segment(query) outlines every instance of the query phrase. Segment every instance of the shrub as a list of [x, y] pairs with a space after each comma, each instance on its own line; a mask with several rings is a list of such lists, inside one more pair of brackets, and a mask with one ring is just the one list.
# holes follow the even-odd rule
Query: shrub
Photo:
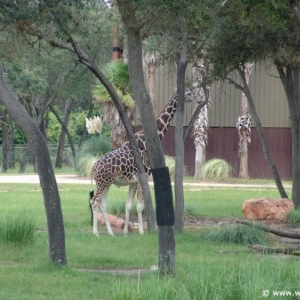
[[215, 158], [206, 162], [206, 164], [202, 166], [201, 171], [201, 175], [203, 179], [208, 180], [217, 180], [217, 181], [226, 179], [226, 178], [230, 177], [230, 172], [231, 174], [232, 169], [228, 162], [225, 160], [217, 158]]
[[[172, 179], [174, 179], [175, 175], [175, 157], [167, 156], [165, 156], [165, 158], [166, 166], [167, 166], [169, 170], [171, 180]], [[185, 167], [184, 166], [184, 171], [183, 169], [184, 175], [187, 174], [187, 171]]]
[[10, 215], [0, 220], [0, 241], [7, 243], [11, 243], [16, 244], [20, 246], [34, 243], [35, 239], [34, 235], [35, 227], [35, 220], [23, 213], [15, 216]]
[[216, 242], [225, 243], [231, 243], [243, 245], [247, 245], [251, 244], [253, 245], [258, 244], [263, 245], [267, 245], [268, 241], [266, 233], [263, 232], [255, 227], [251, 227], [242, 225], [235, 225], [231, 226], [223, 226], [218, 229], [209, 229], [203, 232], [203, 238]]
[[75, 168], [77, 172], [80, 176], [89, 176], [93, 165], [97, 160], [98, 158], [112, 150], [111, 143], [109, 139], [105, 136], [101, 135], [93, 135], [83, 143], [78, 152], [75, 159]]

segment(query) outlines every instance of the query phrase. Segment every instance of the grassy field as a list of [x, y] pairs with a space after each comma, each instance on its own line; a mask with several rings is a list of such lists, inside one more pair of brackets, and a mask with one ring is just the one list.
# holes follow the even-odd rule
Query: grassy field
[[[135, 232], [127, 237], [117, 234], [114, 238], [107, 235], [105, 227], [100, 227], [100, 238], [94, 237], [91, 232], [88, 205], [88, 197], [89, 185], [77, 185], [59, 184], [60, 193], [66, 233], [67, 267], [56, 267], [49, 263], [46, 223], [42, 194], [39, 185], [31, 184], [0, 184], [0, 219], [24, 213], [35, 221], [35, 243], [24, 246], [0, 243], [0, 299], [14, 300], [51, 299], [131, 299], [264, 299], [263, 291], [267, 290], [271, 293], [268, 298], [275, 299], [272, 293], [278, 291], [299, 291], [299, 260], [295, 258], [267, 255], [259, 255], [251, 252], [247, 246], [209, 242], [201, 236], [202, 228], [186, 228], [185, 233], [176, 235], [176, 268], [177, 276], [173, 278], [158, 278], [157, 274], [146, 270], [158, 263], [158, 241], [157, 234], [147, 234], [140, 236]], [[186, 212], [188, 216], [224, 218], [242, 217], [241, 206], [244, 199], [263, 197], [279, 198], [278, 192], [274, 189], [261, 190], [229, 188], [199, 189], [192, 186], [185, 186]], [[127, 187], [112, 187], [108, 196], [108, 210], [112, 211], [123, 203], [127, 196]], [[132, 275], [116, 274], [101, 271], [105, 269], [142, 269]], [[295, 294], [287, 299], [298, 299]]]

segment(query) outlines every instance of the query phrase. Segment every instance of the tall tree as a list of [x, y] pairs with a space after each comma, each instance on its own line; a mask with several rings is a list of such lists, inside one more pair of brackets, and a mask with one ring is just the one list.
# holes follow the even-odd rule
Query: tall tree
[[[99, 103], [104, 123], [111, 128], [111, 138], [113, 147], [117, 148], [124, 144], [127, 140], [127, 136], [126, 131], [123, 124], [116, 107], [105, 87], [100, 83], [100, 82], [95, 85], [95, 87], [93, 90], [93, 95], [96, 103]], [[115, 90], [117, 91], [127, 113], [128, 118], [131, 120], [133, 119], [135, 111], [135, 104], [132, 98], [131, 94], [131, 90], [129, 78], [128, 67], [127, 63], [120, 59], [111, 62], [102, 67], [103, 73], [106, 78], [111, 82]]]
[[159, 60], [159, 53], [156, 51], [151, 51], [151, 53], [147, 52], [145, 53], [144, 58], [145, 63], [147, 71], [149, 83], [148, 85], [149, 89], [149, 93], [151, 100], [153, 108], [155, 108], [156, 103], [155, 94], [155, 71], [157, 63]]
[[5, 82], [2, 66], [0, 63], [0, 102], [6, 107], [9, 114], [16, 123], [19, 128], [23, 131], [27, 139], [29, 147], [33, 153], [35, 158], [43, 194], [46, 213], [48, 226], [49, 252], [50, 260], [54, 263], [64, 265], [67, 263], [65, 248], [65, 236], [64, 231], [63, 218], [61, 210], [59, 193], [49, 153], [45, 139], [35, 123], [29, 116], [20, 104]]
[[[292, 19], [287, 3], [283, 1], [277, 1], [275, 7], [269, 0], [252, 3], [238, 0], [227, 2], [219, 8], [219, 16], [218, 20], [215, 24], [212, 36], [208, 44], [206, 53], [214, 67], [214, 71], [220, 78], [225, 78], [243, 91], [247, 97], [250, 113], [254, 121], [262, 143], [264, 155], [274, 177], [279, 192], [282, 197], [288, 197], [282, 184], [278, 171], [269, 151], [267, 142], [264, 135], [262, 125], [255, 108], [254, 102], [245, 75], [245, 65], [249, 62], [257, 62], [272, 61], [286, 67], [297, 67], [296, 63], [299, 49], [297, 40], [298, 30], [295, 30], [295, 20]], [[236, 70], [240, 76], [242, 82], [242, 86], [228, 74], [231, 70]], [[296, 206], [299, 204], [300, 198], [298, 194], [300, 190], [293, 187], [293, 201]], [[293, 177], [293, 186], [299, 186], [299, 177], [297, 180]], [[293, 158], [293, 165], [298, 163], [299, 159]], [[293, 172], [293, 176], [297, 176], [297, 172]], [[298, 89], [292, 82], [294, 89]], [[290, 115], [294, 111], [290, 109]], [[298, 165], [295, 169], [300, 169]], [[298, 150], [297, 156], [300, 155]]]
[[[248, 165], [248, 145], [251, 141], [251, 117], [248, 111], [248, 101], [246, 96], [242, 91], [241, 95], [240, 116], [238, 117], [238, 121], [236, 125], [238, 130], [239, 138], [239, 148], [238, 152], [240, 160], [239, 178], [249, 178]], [[247, 84], [249, 84], [251, 73], [253, 69], [253, 64], [249, 63], [246, 63], [244, 73], [245, 71], [245, 76]]]
[[177, 107], [176, 121], [175, 128], [175, 181], [174, 179], [175, 187], [175, 229], [180, 232], [182, 232], [184, 227], [184, 196], [183, 187], [184, 153], [183, 126], [184, 110], [185, 75], [188, 62], [188, 35], [186, 21], [185, 16], [179, 15], [178, 19], [178, 23], [180, 30], [181, 35], [180, 42], [180, 46], [176, 54], [177, 76], [177, 92], [178, 96]]
[[[199, 111], [196, 116], [197, 116], [193, 124], [193, 133], [194, 143], [196, 151], [195, 158], [195, 171], [194, 178], [198, 180], [202, 178], [201, 174], [201, 170], [202, 166], [206, 163], [206, 148], [207, 142], [208, 120], [208, 105], [204, 105]], [[192, 70], [193, 78], [192, 89], [198, 100], [195, 107], [195, 111], [200, 104], [205, 102], [205, 91], [202, 87], [203, 78], [202, 74], [206, 72], [202, 61], [198, 59], [194, 64]], [[206, 87], [209, 93], [210, 87], [211, 86], [207, 85]], [[210, 101], [210, 98], [207, 100]]]
[[117, 0], [117, 4], [119, 8], [123, 23], [127, 33], [129, 71], [133, 94], [135, 100], [141, 113], [141, 117], [144, 130], [147, 148], [147, 154], [152, 171], [155, 188], [156, 208], [159, 239], [159, 270], [160, 274], [175, 274], [175, 247], [174, 222], [174, 211], [172, 199], [172, 194], [171, 183], [169, 173], [166, 167], [163, 153], [161, 147], [159, 137], [157, 131], [155, 119], [150, 96], [145, 86], [142, 64], [142, 51], [141, 28], [145, 21], [150, 21], [150, 19], [141, 21], [137, 20], [136, 9], [133, 3], [121, 0]]
[[152, 48], [158, 50], [161, 56], [161, 62], [167, 62], [171, 65], [176, 65], [176, 81], [178, 97], [178, 104], [175, 123], [175, 153], [176, 157], [175, 188], [175, 226], [177, 231], [182, 231], [184, 224], [184, 204], [183, 181], [184, 146], [183, 127], [184, 105], [184, 100], [183, 96], [185, 87], [185, 71], [188, 62], [196, 58], [201, 58], [205, 40], [209, 37], [210, 24], [213, 22], [213, 4], [217, 1], [196, 1], [192, 2], [184, 0], [174, 1], [153, 1], [149, 0], [140, 7], [141, 11], [145, 15], [149, 14], [153, 22], [147, 27], [150, 31], [146, 31], [147, 37], [151, 34], [153, 38], [151, 41], [157, 43], [155, 48], [152, 44]]

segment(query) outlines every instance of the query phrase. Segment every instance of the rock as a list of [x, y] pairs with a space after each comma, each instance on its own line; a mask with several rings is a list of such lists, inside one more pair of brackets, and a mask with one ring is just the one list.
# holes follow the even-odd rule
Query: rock
[[294, 209], [294, 205], [292, 201], [286, 198], [277, 200], [273, 199], [263, 198], [258, 199], [253, 199], [245, 200], [242, 206], [242, 210], [247, 220], [274, 220], [287, 221], [289, 211]]
[[[107, 214], [111, 225], [124, 230], [125, 222], [123, 219], [110, 214]], [[106, 225], [103, 217], [102, 213], [98, 213], [97, 217], [98, 221], [101, 225]], [[128, 228], [128, 232], [132, 232], [132, 229], [129, 223]]]

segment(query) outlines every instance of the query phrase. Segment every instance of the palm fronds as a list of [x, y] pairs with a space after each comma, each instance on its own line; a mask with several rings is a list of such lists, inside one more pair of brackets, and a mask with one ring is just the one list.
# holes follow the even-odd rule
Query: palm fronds
[[[121, 60], [116, 60], [109, 63], [103, 67], [103, 73], [105, 76], [111, 83], [115, 89], [123, 103], [125, 107], [134, 108], [135, 104], [131, 95], [131, 89], [130, 85], [128, 69], [128, 65]], [[102, 102], [107, 102], [111, 101], [110, 96], [104, 86], [99, 82], [92, 91], [93, 95], [97, 101]]]

